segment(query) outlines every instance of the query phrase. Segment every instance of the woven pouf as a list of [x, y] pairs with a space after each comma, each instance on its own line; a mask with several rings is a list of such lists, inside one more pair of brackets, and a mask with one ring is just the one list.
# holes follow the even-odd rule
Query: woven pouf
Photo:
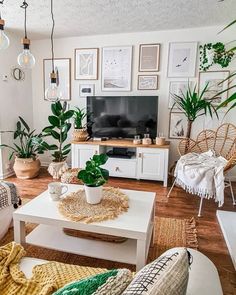
[[62, 183], [73, 184], [84, 184], [77, 178], [78, 172], [82, 169], [78, 168], [72, 168], [74, 169], [69, 169], [65, 172], [63, 174], [61, 177], [61, 181]]

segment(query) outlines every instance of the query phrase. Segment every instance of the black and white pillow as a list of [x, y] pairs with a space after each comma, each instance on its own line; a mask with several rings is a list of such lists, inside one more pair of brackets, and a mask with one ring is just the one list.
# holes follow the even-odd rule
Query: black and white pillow
[[182, 295], [186, 294], [189, 272], [189, 258], [187, 250], [184, 248], [182, 248], [171, 254], [164, 254], [151, 263], [147, 265], [142, 269], [138, 272], [131, 283], [124, 292], [123, 295]]

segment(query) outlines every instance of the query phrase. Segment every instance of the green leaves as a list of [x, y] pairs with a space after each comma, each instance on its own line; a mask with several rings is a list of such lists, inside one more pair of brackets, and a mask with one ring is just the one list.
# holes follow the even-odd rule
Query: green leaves
[[94, 155], [90, 160], [86, 162], [86, 168], [78, 173], [78, 178], [82, 180], [87, 186], [91, 186], [95, 187], [103, 185], [108, 179], [109, 177], [109, 171], [105, 169], [100, 167], [100, 166], [105, 164], [108, 158], [106, 154], [101, 154], [99, 155]]
[[84, 127], [82, 123], [84, 118], [87, 116], [87, 111], [86, 113], [85, 109], [81, 109], [77, 107], [76, 107], [74, 111], [73, 110], [73, 115], [75, 127], [77, 129], [82, 129]]
[[48, 119], [50, 123], [53, 127], [60, 127], [60, 121], [58, 117], [54, 116], [49, 116]]

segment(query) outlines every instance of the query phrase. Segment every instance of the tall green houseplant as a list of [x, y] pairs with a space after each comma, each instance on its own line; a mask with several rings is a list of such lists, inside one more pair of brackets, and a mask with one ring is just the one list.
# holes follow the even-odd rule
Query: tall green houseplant
[[51, 136], [57, 143], [51, 146], [51, 149], [54, 148], [54, 150], [52, 154], [53, 160], [53, 162], [61, 162], [65, 161], [71, 149], [71, 144], [65, 144], [66, 141], [68, 136], [68, 131], [69, 131], [71, 127], [71, 123], [69, 121], [72, 117], [74, 113], [73, 110], [67, 110], [67, 105], [65, 101], [63, 105], [59, 100], [58, 102], [52, 103], [51, 106], [52, 115], [48, 116], [48, 120], [51, 125], [50, 125], [43, 129], [43, 132], [45, 136]]

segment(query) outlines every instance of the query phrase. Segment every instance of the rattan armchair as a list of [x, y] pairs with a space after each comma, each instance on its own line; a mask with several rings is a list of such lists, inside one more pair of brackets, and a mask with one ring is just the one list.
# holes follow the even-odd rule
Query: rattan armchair
[[[204, 130], [198, 134], [196, 140], [191, 139], [184, 139], [179, 142], [178, 151], [180, 156], [192, 152], [198, 153], [202, 153], [207, 151], [211, 149], [215, 151], [216, 156], [223, 156], [227, 160], [227, 164], [224, 168], [224, 173], [226, 177], [228, 171], [232, 169], [236, 164], [236, 127], [232, 124], [228, 124], [224, 123], [216, 131], [210, 129]], [[225, 180], [225, 187], [229, 187], [230, 189], [233, 202], [233, 205], [236, 205], [234, 194], [232, 187], [231, 180], [227, 177]], [[203, 198], [201, 198], [198, 216], [201, 216], [201, 213]], [[168, 198], [175, 184], [175, 180], [168, 194]]]

